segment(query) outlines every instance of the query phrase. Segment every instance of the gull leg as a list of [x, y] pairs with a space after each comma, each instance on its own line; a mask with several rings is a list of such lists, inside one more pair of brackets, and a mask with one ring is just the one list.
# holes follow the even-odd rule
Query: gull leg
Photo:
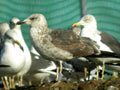
[[23, 77], [18, 75], [17, 74], [18, 84], [20, 86], [22, 86], [23, 82]]
[[117, 72], [113, 72], [113, 77], [117, 78]]
[[9, 76], [8, 79], [9, 83], [9, 87], [12, 88], [12, 83], [11, 76]]
[[29, 82], [29, 86], [32, 86], [32, 83], [30, 79]]
[[63, 67], [62, 63], [64, 62], [60, 61], [60, 69], [59, 76], [58, 80], [61, 81], [62, 77], [62, 73]]
[[57, 73], [56, 80], [57, 82], [52, 85], [51, 88], [53, 87], [57, 87], [59, 84], [60, 83], [59, 76], [60, 67], [58, 65], [57, 68]]
[[14, 77], [12, 77], [11, 80], [12, 84], [12, 88], [15, 89], [16, 88], [15, 85]]
[[59, 68], [61, 68], [57, 66], [57, 72], [56, 81], [58, 81], [59, 77]]
[[8, 76], [6, 76], [5, 79], [7, 87], [7, 89], [10, 89], [9, 84], [9, 83], [8, 79], [9, 81]]
[[99, 66], [97, 66], [97, 76], [96, 78], [98, 81], [99, 77]]
[[20, 86], [20, 76], [18, 75], [17, 74], [18, 86]]
[[51, 86], [52, 87], [57, 87], [61, 81], [62, 77], [62, 73], [63, 65], [62, 67], [62, 62], [61, 60], [58, 67], [57, 65], [57, 74], [56, 81], [58, 81]]
[[6, 84], [6, 88], [9, 90], [10, 89], [8, 80], [8, 76], [4, 76], [3, 79], [4, 80]]
[[23, 84], [23, 76], [20, 76], [20, 86], [24, 85]]
[[103, 61], [103, 65], [102, 74], [102, 81], [104, 79], [104, 75], [105, 65]]
[[86, 81], [87, 73], [87, 68], [85, 66], [84, 71], [84, 81]]
[[2, 82], [5, 90], [7, 89], [7, 85], [6, 84], [3, 76], [2, 75], [1, 80]]
[[[62, 71], [63, 67], [62, 64], [62, 60], [61, 62], [60, 60], [59, 65], [57, 65], [57, 74], [56, 81], [61, 81], [62, 77]], [[58, 64], [58, 63], [57, 62], [57, 64]]]

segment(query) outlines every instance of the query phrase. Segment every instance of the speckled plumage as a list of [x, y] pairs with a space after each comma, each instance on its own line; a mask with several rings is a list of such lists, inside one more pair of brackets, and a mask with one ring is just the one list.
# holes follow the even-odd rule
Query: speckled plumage
[[96, 43], [91, 40], [87, 38], [80, 38], [80, 36], [75, 33], [72, 29], [68, 30], [60, 30], [62, 29], [53, 30], [48, 28], [46, 19], [45, 18], [42, 14], [36, 14], [32, 15], [23, 22], [31, 26], [30, 33], [31, 40], [33, 45], [38, 52], [45, 57], [51, 60], [55, 60], [56, 61], [61, 60], [65, 61], [71, 59], [75, 57], [85, 56], [93, 54], [98, 54], [100, 52]]

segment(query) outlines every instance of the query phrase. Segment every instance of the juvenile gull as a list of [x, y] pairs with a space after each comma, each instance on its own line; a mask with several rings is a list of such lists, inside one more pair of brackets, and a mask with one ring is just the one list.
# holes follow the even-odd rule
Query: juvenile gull
[[[84, 26], [81, 33], [81, 37], [87, 37], [91, 39], [96, 41], [99, 46], [101, 51], [105, 51], [115, 53], [120, 55], [120, 45], [118, 41], [111, 35], [105, 32], [99, 31], [97, 28], [97, 23], [95, 17], [92, 15], [85, 15], [80, 21], [74, 24], [73, 25], [73, 26], [77, 26], [80, 25]], [[101, 64], [102, 62], [103, 64], [103, 71], [104, 69], [104, 63], [109, 62], [109, 63], [112, 62], [112, 63], [118, 61], [116, 62], [120, 62], [120, 58], [116, 58], [111, 55], [112, 56], [107, 57], [103, 57], [89, 58], [90, 59], [97, 63]]]
[[[23, 21], [17, 23], [20, 24], [27, 24], [31, 26], [30, 33], [30, 37], [33, 45], [37, 51], [41, 55], [46, 58], [50, 60], [52, 60], [58, 63], [58, 61], [67, 61], [76, 57], [85, 56], [96, 54], [100, 54], [99, 48], [98, 47], [95, 42], [88, 38], [82, 37], [81, 39], [80, 36], [73, 32], [73, 30], [68, 30], [56, 29], [58, 30], [49, 29], [47, 23], [46, 18], [41, 14], [34, 14], [32, 15]], [[60, 67], [57, 63], [57, 81], [58, 79], [58, 72], [60, 76], [62, 72], [62, 63], [60, 63]], [[60, 68], [60, 73], [59, 70], [59, 66]]]

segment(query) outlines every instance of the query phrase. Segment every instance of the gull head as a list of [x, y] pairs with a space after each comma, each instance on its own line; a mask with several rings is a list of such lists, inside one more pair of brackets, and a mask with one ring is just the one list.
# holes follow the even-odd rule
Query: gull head
[[39, 14], [32, 14], [32, 15], [28, 17], [28, 18], [23, 21], [18, 22], [17, 24], [27, 24], [33, 27], [40, 26], [47, 26], [47, 22], [45, 17], [43, 16], [45, 15]]
[[2, 35], [1, 38], [4, 37], [5, 33], [10, 29], [9, 24], [5, 22], [1, 22], [3, 23], [0, 23], [0, 34]]
[[20, 25], [16, 24], [20, 21], [18, 18], [15, 17], [11, 19], [10, 22], [10, 26], [11, 30], [13, 28], [19, 27], [20, 29]]
[[76, 27], [80, 25], [86, 27], [97, 27], [97, 23], [95, 17], [92, 15], [84, 15], [86, 16], [82, 17], [80, 21], [73, 24], [73, 27]]

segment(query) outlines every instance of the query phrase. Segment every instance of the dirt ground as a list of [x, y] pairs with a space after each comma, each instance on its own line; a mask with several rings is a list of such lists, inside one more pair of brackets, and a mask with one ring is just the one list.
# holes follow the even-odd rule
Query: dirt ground
[[[120, 78], [112, 78], [108, 80], [94, 80], [82, 82], [76, 83], [63, 81], [59, 83], [60, 84], [55, 87], [52, 87], [55, 82], [47, 83], [40, 85], [33, 86], [32, 84], [32, 86], [28, 86], [18, 87], [15, 89], [10, 89], [13, 90], [120, 90]], [[0, 90], [3, 90], [3, 88], [0, 88]]]

